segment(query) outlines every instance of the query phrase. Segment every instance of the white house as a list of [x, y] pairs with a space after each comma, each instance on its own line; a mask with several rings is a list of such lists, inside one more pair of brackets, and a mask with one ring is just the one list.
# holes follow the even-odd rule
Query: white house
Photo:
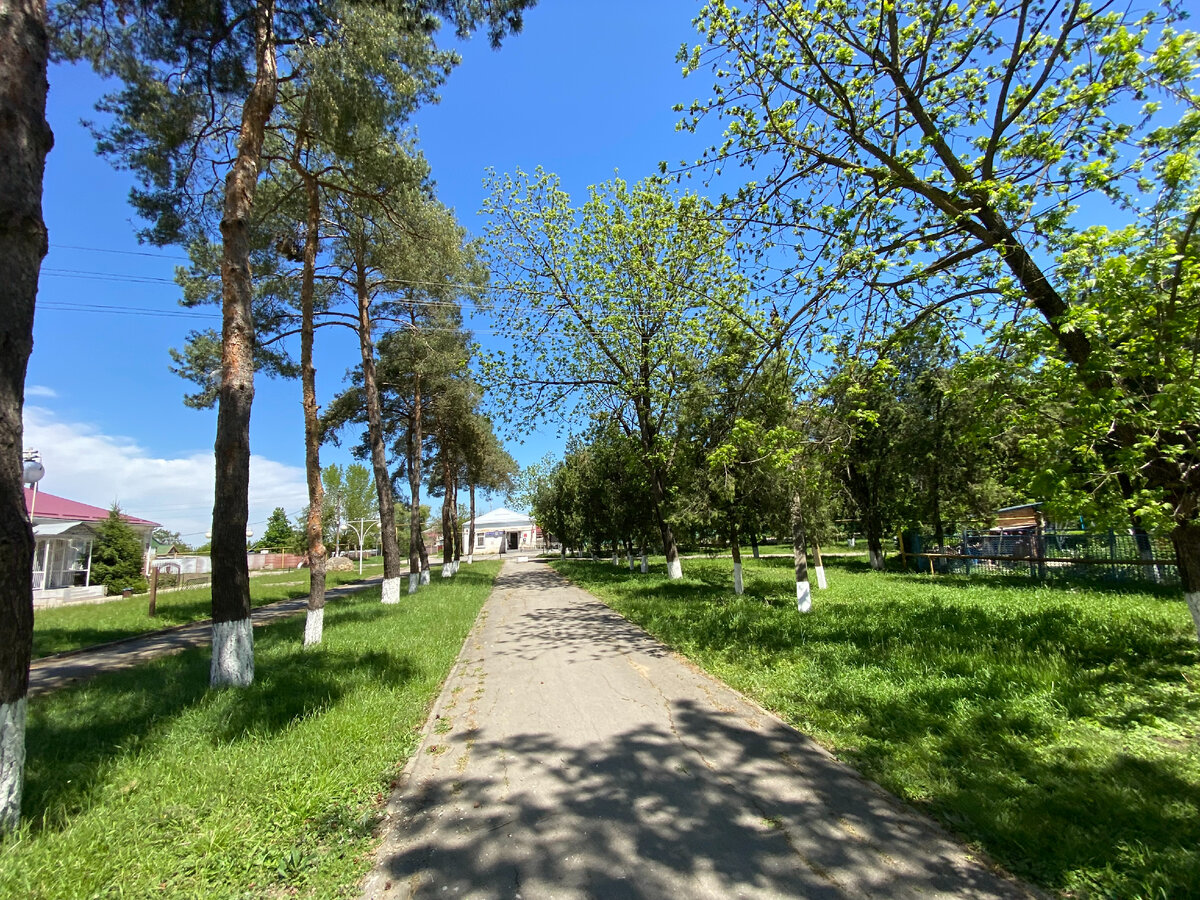
[[[35, 540], [33, 567], [33, 594], [35, 608], [105, 596], [105, 587], [91, 584], [92, 550], [96, 526], [110, 515], [108, 510], [27, 488], [25, 492], [26, 509], [31, 515]], [[122, 513], [122, 518], [137, 533], [142, 545], [144, 564], [148, 568], [152, 552], [152, 532], [160, 524]]]
[[[536, 550], [540, 536], [540, 530], [529, 516], [501, 507], [474, 519], [476, 538], [476, 545], [468, 551], [480, 555]], [[470, 521], [463, 526], [463, 547], [468, 549], [470, 537]]]

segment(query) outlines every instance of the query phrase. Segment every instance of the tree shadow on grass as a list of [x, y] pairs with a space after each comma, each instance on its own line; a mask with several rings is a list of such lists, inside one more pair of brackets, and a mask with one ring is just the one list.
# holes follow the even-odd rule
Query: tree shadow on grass
[[275, 665], [250, 688], [245, 691], [221, 723], [221, 727], [211, 732], [213, 745], [276, 735], [298, 722], [326, 712], [338, 705], [345, 695], [366, 682], [398, 687], [423, 674], [421, 667], [410, 658], [381, 651], [353, 653], [326, 650], [293, 655], [282, 665]]
[[[208, 707], [207, 719], [190, 729], [185, 740], [207, 739], [214, 745], [273, 737], [302, 720], [332, 710], [348, 693], [368, 683], [396, 686], [425, 675], [419, 664], [408, 656], [373, 650], [323, 648], [305, 652], [300, 645], [302, 621], [290, 620], [256, 630], [256, 682], [247, 689], [212, 691], [208, 687], [211, 652], [207, 647], [191, 649], [129, 669], [102, 674], [85, 683], [31, 703], [26, 739], [27, 753], [24, 805], [25, 818], [34, 832], [65, 828], [74, 816], [92, 806], [111, 787], [106, 773], [115, 762], [144, 753], [152, 760], [156, 746], [172, 739], [176, 724]], [[347, 621], [370, 621], [388, 611], [366, 606], [341, 612], [326, 625], [332, 629]], [[280, 645], [291, 645], [292, 652], [279, 653]]]

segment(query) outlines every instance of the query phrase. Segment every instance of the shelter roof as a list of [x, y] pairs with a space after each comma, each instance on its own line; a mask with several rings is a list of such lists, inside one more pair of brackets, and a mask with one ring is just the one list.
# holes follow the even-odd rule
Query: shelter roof
[[[105, 520], [109, 514], [109, 510], [64, 498], [39, 490], [33, 512], [35, 520], [71, 520], [75, 522], [95, 522]], [[157, 527], [160, 523], [122, 513], [122, 519], [132, 525]], [[30, 510], [33, 494], [32, 488], [24, 488], [26, 512]]]

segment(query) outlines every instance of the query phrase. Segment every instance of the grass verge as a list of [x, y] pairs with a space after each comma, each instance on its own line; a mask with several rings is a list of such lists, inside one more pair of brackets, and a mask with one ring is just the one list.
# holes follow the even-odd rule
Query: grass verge
[[[157, 616], [148, 616], [148, 595], [144, 594], [93, 604], [82, 604], [36, 610], [34, 620], [33, 659], [104, 643], [206, 619], [211, 615], [211, 586], [160, 592], [157, 599]], [[309, 588], [309, 569], [283, 571], [255, 576], [250, 579], [251, 604], [256, 607], [281, 600], [307, 596]], [[331, 572], [327, 574], [327, 587], [359, 581], [356, 568], [353, 572]], [[366, 563], [363, 578], [382, 573], [382, 565]]]
[[256, 629], [256, 683], [246, 690], [208, 690], [209, 650], [190, 651], [123, 672], [110, 674], [30, 704], [24, 826], [0, 848], [0, 896], [30, 898], [95, 897], [339, 897], [355, 895], [375, 842], [371, 832], [390, 783], [417, 744], [419, 728], [500, 568], [490, 561], [465, 567], [451, 580], [438, 580], [395, 606], [382, 606], [378, 588], [329, 603], [322, 646], [307, 651], [301, 647], [304, 616]]
[[1028, 583], [871, 572], [864, 563], [830, 561], [828, 591], [816, 592], [811, 615], [796, 613], [790, 560], [745, 560], [746, 595], [733, 596], [730, 560], [690, 560], [681, 583], [588, 561], [555, 560], [557, 569], [702, 667], [784, 717], [872, 779], [925, 810], [1015, 873], [1065, 896], [1139, 898], [1200, 897], [1200, 650], [1187, 608], [1178, 593], [1048, 587]]

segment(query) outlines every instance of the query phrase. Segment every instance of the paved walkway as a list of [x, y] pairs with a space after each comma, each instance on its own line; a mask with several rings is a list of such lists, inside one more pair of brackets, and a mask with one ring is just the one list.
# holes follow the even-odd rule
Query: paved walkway
[[[204, 620], [105, 644], [36, 660], [31, 663], [28, 696], [35, 697], [93, 677], [102, 672], [130, 668], [155, 658], [194, 647], [207, 646], [211, 641], [211, 620]], [[265, 605], [252, 609], [252, 622], [256, 626], [298, 614], [306, 608], [308, 598], [296, 598]], [[381, 576], [326, 590], [327, 601], [359, 591], [382, 582]]]
[[507, 562], [432, 712], [424, 739], [389, 805], [385, 841], [363, 891], [367, 898], [419, 897], [564, 898], [886, 897], [1009, 898], [1037, 896], [1031, 889], [993, 873], [938, 827], [861, 777], [773, 716], [674, 656], [640, 630], [539, 563]]

